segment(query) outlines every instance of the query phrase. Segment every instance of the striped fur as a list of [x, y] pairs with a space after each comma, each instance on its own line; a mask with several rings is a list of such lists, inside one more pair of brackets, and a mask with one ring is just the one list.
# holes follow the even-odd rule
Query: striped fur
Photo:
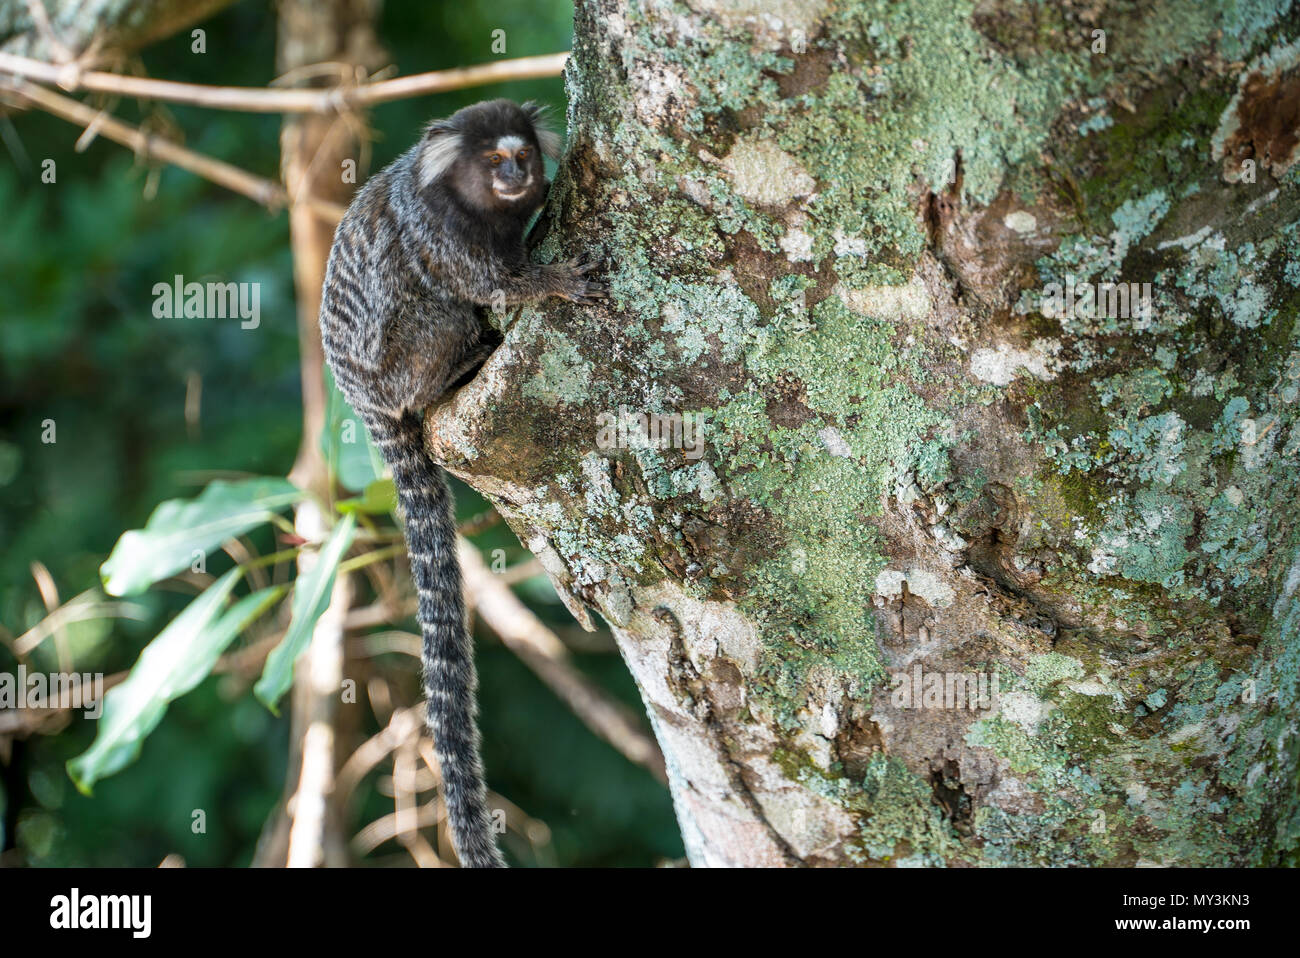
[[[584, 277], [590, 266], [530, 263], [522, 237], [527, 220], [543, 203], [547, 186], [531, 115], [509, 100], [477, 104], [428, 127], [420, 142], [364, 184], [337, 228], [323, 286], [320, 325], [326, 358], [342, 393], [363, 420], [390, 467], [403, 513], [423, 639], [424, 682], [428, 720], [438, 757], [454, 843], [463, 866], [492, 867], [504, 865], [492, 833], [479, 750], [475, 697], [476, 679], [455, 549], [454, 505], [443, 473], [424, 450], [421, 413], [475, 373], [501, 339], [483, 320], [483, 307], [529, 303], [554, 295], [582, 303], [604, 297], [603, 286]], [[515, 137], [532, 149], [492, 166], [484, 155], [504, 137]], [[504, 200], [492, 191], [494, 176], [528, 186], [525, 196]]]
[[457, 852], [463, 864], [473, 867], [496, 867], [504, 864], [493, 837], [491, 818], [487, 808], [476, 717], [476, 677], [455, 547], [454, 504], [443, 472], [424, 453], [420, 414], [409, 411], [399, 417], [373, 413], [366, 421], [372, 437], [389, 462], [404, 517], [410, 564], [418, 599], [417, 617], [423, 633], [423, 679], [428, 723], [436, 746], [442, 777], [442, 786]]

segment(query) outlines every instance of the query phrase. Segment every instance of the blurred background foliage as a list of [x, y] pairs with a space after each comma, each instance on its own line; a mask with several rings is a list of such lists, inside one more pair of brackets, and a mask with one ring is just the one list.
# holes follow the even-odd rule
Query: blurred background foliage
[[[234, 474], [284, 475], [294, 460], [301, 419], [288, 219], [176, 168], [141, 167], [129, 152], [102, 139], [76, 154], [77, 128], [37, 111], [0, 117], [0, 264], [0, 622], [9, 637], [21, 635], [47, 614], [30, 568], [34, 560], [48, 568], [63, 600], [99, 586], [99, 567], [125, 529], [140, 527], [162, 499], [195, 496], [211, 478]], [[173, 705], [135, 763], [97, 784], [93, 798], [78, 793], [63, 767], [94, 739], [95, 724], [78, 716], [56, 734], [15, 738], [0, 762], [0, 863], [10, 866], [153, 866], [172, 853], [194, 866], [247, 865], [284, 787], [289, 726], [253, 698], [249, 677], [211, 676]], [[480, 709], [489, 786], [546, 826], [534, 844], [506, 843], [514, 865], [648, 865], [683, 855], [668, 794], [649, 774], [594, 737], [513, 654], [479, 630]], [[505, 29], [509, 58], [566, 50], [571, 42], [572, 7], [566, 0], [507, 0], [489, 4], [392, 0], [384, 6], [378, 34], [400, 75], [492, 60], [491, 31]], [[262, 86], [274, 79], [275, 21], [271, 4], [243, 0], [206, 23], [207, 53], [191, 54], [188, 32], [165, 39], [138, 55], [147, 75], [199, 83]], [[278, 179], [280, 118], [170, 105], [107, 101], [116, 116], [184, 139], [186, 145], [266, 177]], [[194, 594], [154, 590], [129, 601], [137, 617], [74, 622], [60, 638], [73, 670], [109, 674], [130, 668], [143, 648]], [[555, 78], [486, 87], [380, 105], [368, 117], [375, 132], [370, 173], [407, 148], [427, 120], [488, 96], [539, 99], [563, 111], [563, 81]], [[152, 287], [179, 274], [189, 280], [260, 283], [262, 325], [245, 331], [236, 320], [154, 318]], [[542, 577], [515, 590], [540, 618], [573, 644], [575, 665], [639, 714], [640, 700], [608, 633], [582, 634]], [[372, 776], [359, 789], [346, 835], [393, 808]], [[527, 556], [506, 527], [500, 524], [475, 540], [486, 553], [502, 548], [512, 564]], [[60, 668], [54, 640], [47, 640], [29, 657], [28, 670]], [[458, 512], [465, 518], [488, 508], [476, 494], [457, 482]], [[410, 863], [391, 841], [363, 863]], [[408, 704], [419, 697], [416, 660], [394, 655], [409, 676]], [[186, 394], [201, 383], [199, 416], [186, 422]], [[56, 160], [57, 182], [41, 183], [41, 161]], [[8, 644], [0, 646], [0, 673], [16, 670]], [[206, 810], [206, 833], [192, 832], [193, 809]], [[55, 422], [56, 443], [40, 441], [46, 420]]]

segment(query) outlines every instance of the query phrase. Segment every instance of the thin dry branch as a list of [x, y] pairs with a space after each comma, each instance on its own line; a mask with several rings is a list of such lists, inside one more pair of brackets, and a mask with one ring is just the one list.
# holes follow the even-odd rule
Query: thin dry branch
[[420, 832], [420, 824], [418, 812], [418, 754], [415, 742], [407, 741], [395, 752], [393, 769], [394, 825], [398, 842], [404, 846], [419, 867], [443, 867], [447, 865]]
[[662, 783], [667, 783], [663, 756], [653, 738], [646, 734], [630, 712], [574, 668], [569, 659], [567, 649], [555, 634], [542, 623], [484, 563], [476, 547], [463, 538], [458, 538], [458, 553], [469, 603], [487, 626], [499, 636], [504, 644], [544, 681], [595, 734], [610, 744], [631, 761], [646, 768]]
[[498, 61], [461, 68], [423, 73], [360, 85], [344, 85], [326, 89], [271, 89], [211, 86], [135, 77], [99, 71], [82, 71], [73, 64], [59, 66], [30, 58], [0, 52], [0, 71], [14, 76], [58, 85], [69, 92], [84, 90], [221, 109], [259, 113], [333, 113], [411, 97], [500, 82], [556, 76], [562, 72], [568, 52]]
[[[31, 734], [50, 734], [63, 728], [73, 711], [91, 709], [101, 702], [102, 698], [86, 697], [75, 703], [68, 700], [66, 696], [57, 705], [50, 704], [40, 708], [7, 708], [0, 711], [0, 737], [13, 735], [21, 738]], [[125, 680], [130, 674], [127, 669], [104, 677], [101, 691], [105, 693]]]
[[53, 29], [42, 0], [27, 0], [26, 4], [28, 12], [37, 31], [46, 42], [56, 59], [62, 62], [66, 62], [74, 58], [70, 49], [62, 42]]
[[140, 619], [144, 617], [144, 607], [136, 603], [121, 601], [96, 601], [96, 590], [91, 589], [50, 610], [48, 615], [12, 643], [11, 650], [16, 657], [22, 658], [30, 654], [48, 637], [74, 622], [114, 617]]
[[[344, 626], [349, 632], [404, 620], [416, 615], [418, 603], [416, 597], [408, 596], [404, 598], [397, 597], [378, 600], [370, 605], [356, 608], [349, 612]], [[512, 586], [545, 572], [538, 559], [529, 558], [494, 574], [505, 586]]]
[[377, 766], [408, 739], [418, 738], [423, 725], [423, 705], [395, 710], [385, 727], [359, 746], [344, 763], [337, 776], [335, 795], [342, 808], [365, 775]]
[[[358, 857], [363, 857], [373, 851], [385, 842], [398, 837], [403, 827], [399, 822], [399, 814], [395, 812], [385, 815], [369, 823], [352, 838], [351, 845], [353, 851]], [[440, 802], [436, 798], [413, 809], [410, 825], [416, 828], [424, 828], [438, 824], [445, 816], [440, 813]], [[434, 867], [448, 864], [439, 858]]]
[[[467, 603], [500, 638], [508, 648], [564, 701], [581, 721], [630, 760], [647, 768], [659, 781], [667, 783], [662, 755], [653, 739], [642, 730], [632, 714], [574, 668], [566, 646], [509, 589], [518, 576], [492, 573], [472, 544], [458, 537]], [[397, 605], [381, 602], [349, 611], [344, 627], [349, 631], [375, 626], [415, 614], [415, 601], [409, 599]], [[419, 636], [409, 635], [409, 641], [400, 646], [393, 644], [381, 651], [408, 651], [413, 655], [419, 655]], [[531, 570], [530, 561], [511, 568]], [[366, 636], [369, 643], [377, 637]]]
[[[343, 622], [353, 595], [349, 576], [341, 574], [336, 577], [328, 607], [315, 624], [309, 645], [298, 669], [300, 699], [295, 701], [295, 727], [302, 727], [301, 756], [297, 786], [287, 806], [291, 819], [286, 863], [288, 867], [311, 867], [331, 863], [330, 823], [332, 795], [336, 784], [335, 757], [339, 695], [344, 673]], [[305, 538], [315, 539], [324, 532], [324, 518], [313, 503], [303, 503], [297, 509], [295, 527]], [[299, 557], [299, 576], [308, 574], [320, 560], [318, 553], [302, 552]]]
[[[190, 150], [162, 137], [145, 132], [86, 105], [37, 85], [20, 80], [2, 80], [0, 88], [44, 111], [84, 127], [95, 125], [99, 134], [133, 150], [143, 158], [154, 158], [182, 168], [251, 199], [273, 211], [290, 207], [291, 201], [287, 191], [274, 181], [251, 174], [223, 161]], [[342, 206], [308, 197], [302, 202], [325, 220], [340, 220], [344, 211]]]

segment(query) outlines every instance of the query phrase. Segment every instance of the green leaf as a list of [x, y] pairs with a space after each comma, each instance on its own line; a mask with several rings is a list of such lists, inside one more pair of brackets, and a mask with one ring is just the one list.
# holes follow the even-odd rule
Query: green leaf
[[367, 485], [362, 496], [352, 498], [336, 502], [335, 507], [341, 513], [359, 512], [369, 514], [387, 514], [395, 511], [397, 503], [396, 491], [392, 478], [375, 479]]
[[277, 601], [286, 590], [281, 586], [270, 587], [244, 597], [218, 617], [226, 600], [243, 572], [237, 567], [229, 571], [188, 605], [143, 651], [126, 680], [107, 693], [94, 742], [88, 750], [68, 762], [67, 771], [79, 790], [88, 795], [94, 783], [124, 768], [138, 757], [144, 740], [161, 721], [169, 703], [192, 689], [209, 674], [219, 657], [240, 632]]
[[101, 567], [105, 590], [110, 594], [120, 596], [139, 592], [156, 582], [191, 566], [197, 556], [205, 556], [226, 541], [270, 520], [275, 513], [302, 497], [303, 493], [286, 480], [275, 478], [257, 478], [234, 482], [214, 481], [194, 500], [166, 500], [156, 508], [143, 529], [125, 532]]
[[349, 514], [340, 521], [320, 551], [316, 565], [295, 581], [290, 625], [285, 638], [269, 655], [262, 675], [254, 687], [254, 693], [274, 714], [278, 714], [277, 703], [292, 684], [294, 663], [307, 646], [317, 621], [328, 607], [338, 565], [351, 543], [356, 525], [356, 514]]
[[385, 471], [382, 456], [371, 441], [364, 422], [343, 397], [327, 366], [326, 379], [328, 394], [326, 420], [319, 439], [321, 449], [331, 473], [347, 489], [364, 490]]

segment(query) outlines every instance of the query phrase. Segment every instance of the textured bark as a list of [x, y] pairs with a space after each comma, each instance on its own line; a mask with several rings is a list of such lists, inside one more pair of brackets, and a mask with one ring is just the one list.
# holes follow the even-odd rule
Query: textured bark
[[[118, 54], [132, 52], [203, 20], [230, 4], [231, 0], [82, 0], [41, 0], [49, 22], [53, 39], [74, 57], [89, 49], [93, 40], [105, 54]], [[59, 50], [53, 49], [50, 35], [37, 27], [32, 18], [29, 0], [1, 0], [0, 5], [0, 51], [57, 62]]]
[[[593, 607], [612, 625], [662, 744], [690, 861], [711, 864], [1257, 864], [1293, 861], [1300, 835], [1296, 803], [1300, 556], [1296, 525], [1299, 255], [1295, 153], [1300, 50], [1290, 2], [1022, 3], [581, 0], [568, 76], [570, 151], [538, 231], [544, 261], [595, 249], [608, 261], [610, 307], [522, 309], [480, 377], [428, 420], [433, 452], [498, 505], [581, 621]], [[647, 443], [601, 448], [598, 415], [620, 410], [707, 415], [703, 459]], [[1151, 315], [1105, 319], [1054, 309], [1049, 294], [1068, 281], [1151, 283]], [[991, 708], [910, 707], [891, 686], [919, 666], [923, 674], [998, 676]]]

